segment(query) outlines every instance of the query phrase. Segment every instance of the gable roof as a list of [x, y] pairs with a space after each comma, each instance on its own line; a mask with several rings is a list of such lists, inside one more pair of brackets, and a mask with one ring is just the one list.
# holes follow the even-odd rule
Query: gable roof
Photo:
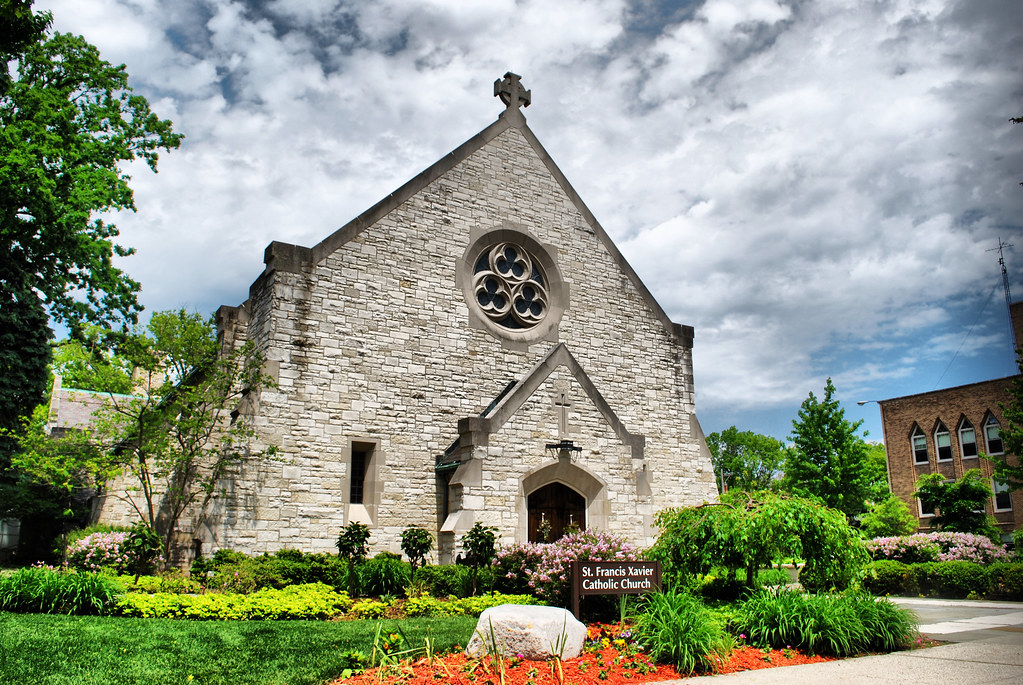
[[274, 270], [296, 273], [300, 272], [303, 264], [319, 262], [459, 164], [510, 128], [518, 129], [623, 272], [629, 279], [664, 327], [670, 338], [688, 348], [692, 347], [694, 331], [692, 327], [673, 322], [656, 300], [572, 186], [527, 124], [521, 109], [510, 107], [501, 113], [496, 121], [311, 248], [275, 241], [266, 248], [264, 255], [265, 275]]
[[559, 367], [564, 367], [569, 371], [621, 441], [630, 448], [633, 459], [643, 459], [646, 437], [630, 432], [620, 419], [564, 343], [558, 343], [546, 354], [518, 381], [503, 393], [501, 397], [479, 417], [464, 418], [458, 422], [459, 446], [487, 444], [489, 435], [499, 430], [535, 392], [540, 385]]

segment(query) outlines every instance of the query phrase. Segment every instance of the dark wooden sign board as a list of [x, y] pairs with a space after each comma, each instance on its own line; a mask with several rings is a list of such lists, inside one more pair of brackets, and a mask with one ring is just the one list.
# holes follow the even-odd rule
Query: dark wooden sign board
[[572, 612], [578, 618], [581, 597], [591, 595], [609, 595], [642, 594], [661, 590], [661, 564], [656, 561], [647, 562], [633, 561], [574, 561], [570, 563], [572, 588]]

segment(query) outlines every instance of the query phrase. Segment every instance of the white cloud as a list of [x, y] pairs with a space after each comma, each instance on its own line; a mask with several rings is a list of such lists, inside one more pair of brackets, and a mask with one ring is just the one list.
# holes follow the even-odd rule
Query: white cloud
[[[433, 0], [372, 2], [183, 0], [179, 2], [37, 0], [37, 9], [53, 8], [57, 29], [84, 33], [112, 62], [125, 62], [137, 88], [187, 136], [181, 149], [161, 158], [159, 175], [134, 173], [139, 214], [117, 217], [125, 243], [139, 247], [124, 267], [144, 284], [143, 298], [150, 310], [191, 304], [204, 309], [241, 302], [262, 267], [262, 250], [272, 239], [311, 246], [495, 119], [501, 105], [489, 97], [492, 80], [513, 69], [533, 92], [529, 124], [673, 319], [696, 327], [696, 385], [705, 430], [719, 430], [713, 418], [726, 410], [795, 406], [828, 375], [873, 398], [930, 390], [996, 279], [995, 239], [1022, 239], [1023, 125], [1012, 129], [1008, 117], [1023, 114], [1015, 27], [1023, 20], [1023, 6], [1011, 0], [904, 0], [813, 3], [707, 0], [685, 20], [657, 25], [652, 18], [657, 3]], [[959, 356], [974, 360], [999, 345], [996, 301]]]

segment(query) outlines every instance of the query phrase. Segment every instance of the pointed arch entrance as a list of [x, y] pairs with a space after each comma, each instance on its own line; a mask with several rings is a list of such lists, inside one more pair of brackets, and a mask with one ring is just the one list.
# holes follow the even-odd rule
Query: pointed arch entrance
[[570, 487], [559, 482], [553, 482], [536, 490], [527, 497], [528, 523], [528, 542], [545, 542], [540, 528], [545, 521], [549, 524], [550, 529], [548, 541], [552, 542], [562, 537], [569, 528], [574, 526], [581, 530], [586, 528], [586, 498]]
[[[610, 503], [608, 502], [606, 484], [586, 468], [567, 459], [560, 459], [534, 468], [522, 476], [518, 513], [519, 517], [516, 540], [539, 541], [539, 523], [544, 518], [557, 518], [563, 521], [562, 528], [570, 522], [578, 524], [580, 529], [591, 528], [603, 529], [607, 526]], [[552, 520], [552, 539], [556, 539], [555, 521]]]

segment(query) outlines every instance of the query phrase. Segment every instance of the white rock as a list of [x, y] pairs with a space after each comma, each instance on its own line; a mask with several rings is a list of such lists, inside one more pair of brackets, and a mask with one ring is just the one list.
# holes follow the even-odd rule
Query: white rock
[[498, 650], [506, 656], [521, 655], [528, 660], [547, 660], [552, 658], [560, 651], [560, 659], [574, 658], [581, 653], [587, 630], [567, 609], [553, 607], [505, 604], [485, 610], [480, 616], [473, 636], [466, 649], [467, 655], [475, 658]]

